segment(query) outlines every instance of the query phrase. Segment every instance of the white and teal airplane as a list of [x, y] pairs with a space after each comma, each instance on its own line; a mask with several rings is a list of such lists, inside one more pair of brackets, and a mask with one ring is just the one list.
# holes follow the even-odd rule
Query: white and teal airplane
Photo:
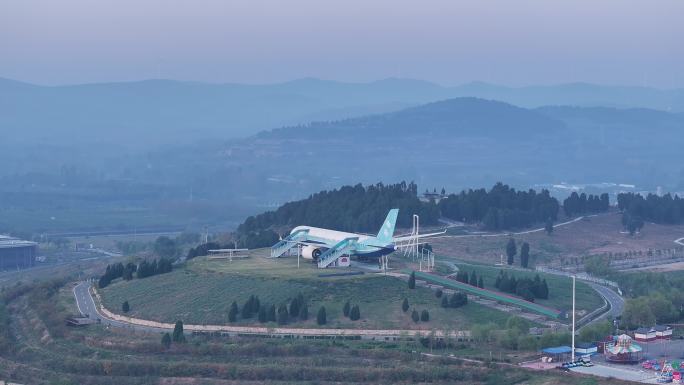
[[[397, 244], [417, 237], [413, 235], [394, 237], [395, 226], [399, 210], [391, 208], [377, 235], [359, 234], [307, 226], [296, 226], [287, 237], [272, 247], [271, 257], [278, 257], [294, 246], [298, 245], [302, 246], [301, 257], [318, 262], [319, 267], [325, 267], [342, 255], [353, 256], [364, 259], [377, 258], [395, 252]], [[416, 235], [420, 238], [443, 234], [443, 231], [438, 233]]]

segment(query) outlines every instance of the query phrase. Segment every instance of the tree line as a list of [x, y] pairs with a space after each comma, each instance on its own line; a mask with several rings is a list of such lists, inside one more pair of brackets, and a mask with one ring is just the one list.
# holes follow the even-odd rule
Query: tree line
[[308, 304], [301, 293], [290, 300], [289, 304], [282, 303], [276, 307], [275, 303], [270, 305], [261, 303], [258, 296], [251, 295], [245, 302], [241, 308], [238, 306], [237, 302], [233, 301], [228, 312], [228, 321], [232, 323], [237, 322], [239, 316], [243, 319], [251, 319], [256, 316], [257, 320], [261, 323], [276, 322], [280, 325], [285, 325], [292, 321], [300, 320], [305, 321], [309, 319]]
[[451, 194], [440, 201], [438, 206], [441, 213], [444, 217], [468, 223], [482, 223], [483, 227], [489, 230], [497, 230], [526, 227], [533, 224], [549, 220], [556, 221], [560, 205], [558, 201], [550, 195], [549, 191], [544, 189], [538, 192], [532, 189], [525, 191], [519, 191], [504, 184], [498, 183], [488, 191], [484, 188], [464, 191], [458, 194]]
[[248, 217], [237, 229], [238, 244], [250, 247], [269, 246], [278, 241], [277, 235], [273, 230], [289, 229], [299, 225], [308, 225], [345, 231], [377, 233], [390, 208], [400, 209], [397, 221], [397, 227], [409, 228], [412, 224], [412, 214], [420, 214], [421, 224], [434, 225], [438, 223], [439, 211], [435, 203], [419, 201], [416, 183], [401, 183], [385, 185], [381, 183], [365, 186], [358, 184], [354, 186], [344, 186], [338, 189], [316, 193], [303, 200], [286, 203], [275, 210]]
[[622, 213], [622, 224], [624, 228], [632, 234], [640, 231], [644, 224], [644, 221], [649, 221], [660, 224], [679, 224], [684, 223], [684, 200], [677, 195], [666, 194], [662, 196], [654, 194], [649, 194], [644, 198], [641, 194], [635, 193], [620, 193], [617, 198], [618, 204], [618, 208]]
[[105, 288], [114, 280], [118, 278], [122, 278], [125, 280], [131, 280], [135, 277], [140, 279], [160, 274], [171, 272], [173, 268], [172, 262], [170, 259], [162, 258], [153, 260], [152, 262], [144, 260], [137, 265], [129, 262], [125, 265], [121, 262], [107, 265], [104, 274], [98, 279], [98, 288]]
[[570, 196], [563, 201], [563, 206], [564, 212], [567, 217], [572, 217], [581, 214], [607, 212], [610, 206], [609, 196], [606, 192], [600, 195], [587, 194], [583, 193], [579, 194], [576, 192], [572, 192]]
[[517, 279], [511, 273], [510, 277], [507, 272], [500, 270], [499, 274], [495, 282], [495, 287], [501, 291], [517, 295], [528, 301], [532, 302], [536, 299], [549, 299], [549, 291], [547, 283], [545, 279], [541, 279], [537, 273], [533, 279], [528, 278], [528, 277]]
[[480, 288], [484, 288], [484, 282], [482, 276], [478, 277], [475, 271], [472, 271], [470, 275], [466, 271], [459, 270], [455, 277], [457, 281], [476, 287]]

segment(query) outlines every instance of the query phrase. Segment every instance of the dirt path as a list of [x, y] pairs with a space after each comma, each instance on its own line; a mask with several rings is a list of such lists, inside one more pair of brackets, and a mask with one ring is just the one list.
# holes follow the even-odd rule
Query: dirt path
[[[456, 235], [447, 235], [431, 237], [431, 239], [444, 238], [456, 238], [479, 237], [499, 237], [517, 235], [522, 235], [540, 232], [545, 231], [545, 228], [539, 228], [535, 229], [519, 232], [509, 233], [510, 232], [498, 233], [472, 234]], [[596, 217], [602, 214], [592, 214], [594, 215], [581, 216], [573, 219], [569, 221], [564, 222], [553, 225], [554, 229], [560, 227], [572, 224], [577, 222], [586, 218]], [[679, 239], [684, 241], [684, 238]]]

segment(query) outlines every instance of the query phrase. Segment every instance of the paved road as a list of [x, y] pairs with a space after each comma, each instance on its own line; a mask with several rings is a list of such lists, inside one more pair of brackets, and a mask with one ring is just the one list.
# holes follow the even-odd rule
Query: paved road
[[613, 290], [605, 286], [596, 283], [590, 282], [584, 282], [592, 287], [596, 291], [609, 303], [610, 307], [609, 311], [606, 312], [601, 315], [588, 323], [587, 325], [594, 323], [607, 318], [607, 317], [614, 318], [622, 314], [624, 307], [625, 302], [623, 298]]
[[88, 282], [81, 282], [74, 287], [73, 292], [79, 311], [83, 316], [99, 320], [102, 324], [114, 327], [131, 329], [149, 332], [163, 332], [168, 331], [168, 329], [151, 327], [140, 325], [135, 325], [110, 319], [101, 315], [89, 290], [91, 284]]
[[[431, 239], [456, 238], [484, 237], [500, 237], [516, 235], [522, 235], [534, 233], [541, 232], [545, 231], [545, 228], [539, 228], [518, 232], [511, 232], [489, 233], [466, 234], [458, 235], [440, 235], [428, 238]], [[604, 215], [610, 215], [613, 213], [608, 213], [604, 214], [596, 214], [578, 217], [571, 220], [553, 225], [554, 229], [568, 225], [582, 220], [586, 218], [590, 218], [599, 216]]]

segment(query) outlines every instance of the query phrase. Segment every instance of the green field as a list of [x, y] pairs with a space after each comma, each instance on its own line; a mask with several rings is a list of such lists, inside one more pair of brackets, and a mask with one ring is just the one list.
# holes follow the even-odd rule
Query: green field
[[[129, 301], [131, 308], [130, 316], [170, 322], [180, 319], [187, 323], [206, 324], [228, 324], [228, 308], [234, 300], [241, 306], [251, 294], [259, 296], [261, 304], [281, 304], [302, 293], [308, 302], [310, 318], [307, 322], [298, 321], [291, 324], [297, 327], [316, 327], [315, 314], [320, 306], [325, 306], [328, 314], [328, 324], [324, 327], [365, 328], [388, 328], [405, 329], [412, 328], [466, 330], [476, 323], [489, 322], [504, 323], [508, 314], [474, 303], [458, 309], [443, 309], [432, 291], [424, 288], [408, 290], [406, 282], [393, 277], [371, 274], [349, 277], [320, 278], [317, 274], [335, 272], [331, 270], [321, 271], [304, 260], [298, 270], [295, 257], [273, 260], [255, 256], [249, 259], [235, 261], [196, 259], [170, 273], [126, 282], [118, 280], [101, 291], [104, 303], [109, 309], [119, 312], [123, 301]], [[361, 320], [351, 321], [343, 316], [342, 307], [347, 300], [360, 306]], [[428, 323], [415, 323], [409, 318], [412, 308], [421, 311], [427, 308], [431, 318]], [[406, 314], [400, 309], [404, 297], [409, 300], [411, 308]], [[236, 324], [255, 324], [255, 319], [239, 320]]]
[[[567, 310], [572, 308], [572, 282], [571, 278], [548, 274], [504, 268], [509, 274], [515, 276], [517, 279], [527, 277], [534, 278], [534, 274], [539, 274], [541, 278], [546, 279], [549, 289], [549, 299], [536, 299], [535, 303], [560, 310]], [[576, 288], [576, 307], [578, 311], [584, 310], [589, 312], [603, 305], [603, 300], [597, 292], [583, 282], [577, 281]], [[498, 291], [495, 285], [496, 279], [501, 269], [500, 267], [460, 263], [456, 266], [470, 274], [474, 270], [478, 276], [482, 276], [484, 285], [486, 289]]]

